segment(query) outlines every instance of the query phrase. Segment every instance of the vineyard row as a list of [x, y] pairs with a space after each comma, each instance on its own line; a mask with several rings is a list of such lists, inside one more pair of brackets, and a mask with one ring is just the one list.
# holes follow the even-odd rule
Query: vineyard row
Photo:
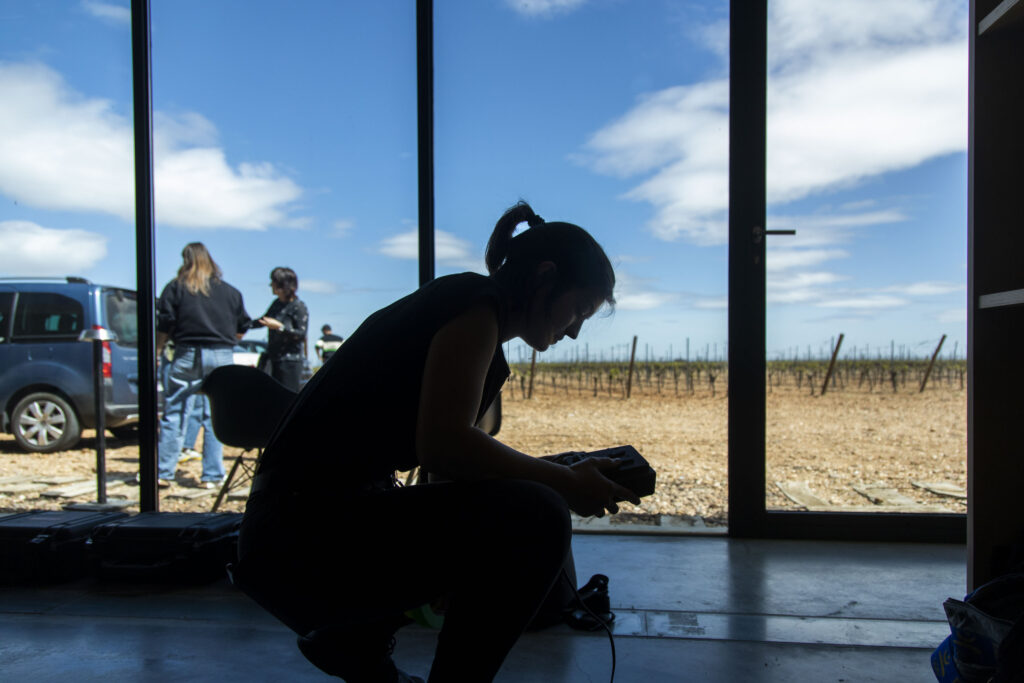
[[[510, 363], [512, 373], [505, 393], [511, 398], [528, 398], [536, 391], [583, 395], [628, 397], [633, 393], [680, 396], [708, 392], [712, 397], [728, 389], [728, 364], [724, 362], [642, 361], [633, 364], [621, 362]], [[897, 361], [867, 360], [836, 360], [829, 374], [830, 361], [815, 360], [805, 361], [784, 360], [766, 362], [766, 385], [769, 392], [779, 389], [803, 391], [814, 396], [829, 391], [923, 391], [930, 387], [964, 388], [966, 376], [966, 360], [901, 360]]]

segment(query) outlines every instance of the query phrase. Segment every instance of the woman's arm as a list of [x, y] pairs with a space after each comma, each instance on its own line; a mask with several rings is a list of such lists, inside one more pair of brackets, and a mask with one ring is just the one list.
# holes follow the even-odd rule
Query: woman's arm
[[301, 300], [295, 299], [291, 308], [290, 315], [285, 318], [285, 332], [290, 334], [297, 339], [305, 339], [307, 335], [308, 322], [309, 316], [307, 307]]
[[257, 322], [262, 325], [286, 335], [295, 340], [305, 339], [308, 325], [308, 310], [303, 302], [295, 300], [295, 305], [278, 313], [281, 318], [273, 318], [269, 316], [270, 310]]
[[617, 464], [609, 459], [590, 459], [571, 468], [529, 456], [501, 443], [475, 426], [486, 374], [498, 342], [498, 326], [494, 311], [482, 303], [457, 317], [438, 331], [431, 343], [424, 368], [416, 436], [417, 457], [424, 467], [454, 479], [515, 478], [532, 480], [546, 484], [561, 494], [573, 510], [584, 515], [603, 514], [604, 509], [617, 512], [616, 498], [639, 502], [635, 494], [601, 475], [601, 470], [613, 469]]

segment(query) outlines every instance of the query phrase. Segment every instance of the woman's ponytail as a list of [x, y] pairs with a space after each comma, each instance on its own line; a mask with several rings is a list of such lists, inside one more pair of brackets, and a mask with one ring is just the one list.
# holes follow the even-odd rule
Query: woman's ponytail
[[519, 201], [518, 203], [506, 210], [497, 222], [487, 245], [485, 253], [485, 262], [489, 273], [494, 274], [505, 261], [508, 255], [514, 231], [519, 224], [526, 222], [531, 228], [544, 222], [525, 201]]
[[[545, 222], [526, 202], [520, 201], [504, 213], [498, 221], [487, 245], [485, 260], [489, 272], [510, 294], [518, 305], [524, 305], [538, 285], [534, 282], [538, 266], [546, 261], [555, 264], [557, 274], [552, 293], [556, 294], [571, 288], [583, 288], [610, 305], [614, 305], [615, 274], [610, 262], [602, 248], [591, 235], [577, 225], [563, 222]], [[516, 227], [523, 222], [529, 223], [530, 228], [513, 237]]]

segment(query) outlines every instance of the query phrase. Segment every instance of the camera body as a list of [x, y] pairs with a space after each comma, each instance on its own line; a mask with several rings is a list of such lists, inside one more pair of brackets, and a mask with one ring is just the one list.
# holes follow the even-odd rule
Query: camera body
[[563, 465], [570, 466], [587, 458], [604, 457], [619, 461], [619, 467], [601, 472], [604, 476], [631, 490], [639, 497], [643, 497], [653, 494], [656, 486], [656, 472], [632, 445], [623, 445], [600, 450], [588, 452], [572, 452], [549, 456], [543, 458]]

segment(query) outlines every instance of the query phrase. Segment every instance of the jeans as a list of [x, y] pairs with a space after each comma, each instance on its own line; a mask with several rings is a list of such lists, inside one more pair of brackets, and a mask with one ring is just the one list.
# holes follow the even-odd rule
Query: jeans
[[[202, 398], [197, 393], [204, 378], [217, 367], [231, 364], [233, 360], [231, 348], [216, 349], [193, 347], [179, 347], [176, 351], [166, 378], [164, 414], [161, 421], [158, 454], [158, 478], [168, 480], [174, 480], [178, 460], [183, 446], [183, 439], [192, 397]], [[220, 482], [225, 476], [222, 454], [222, 444], [214, 437], [209, 411], [203, 411], [202, 424], [204, 429], [202, 481]]]
[[199, 430], [204, 425], [204, 420], [208, 420], [210, 416], [209, 399], [205, 394], [196, 393], [190, 399], [186, 408], [186, 426], [184, 430], [183, 448], [194, 449], [198, 436]]

